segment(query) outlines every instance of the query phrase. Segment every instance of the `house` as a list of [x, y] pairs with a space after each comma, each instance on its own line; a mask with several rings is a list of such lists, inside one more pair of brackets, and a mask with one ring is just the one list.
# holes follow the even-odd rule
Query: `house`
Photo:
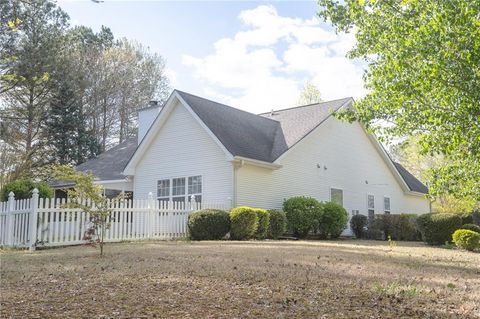
[[426, 213], [430, 211], [430, 202], [424, 195], [429, 191], [426, 187], [398, 163], [393, 161], [378, 141], [358, 123], [347, 123], [337, 120], [331, 113], [350, 106], [353, 100], [348, 98], [274, 111], [257, 115], [180, 91], [175, 90], [163, 106], [153, 104], [139, 112], [138, 139], [128, 140], [76, 168], [82, 171], [89, 171], [98, 176], [98, 182], [110, 190], [132, 191], [134, 198], [146, 198], [150, 192], [159, 200], [188, 201], [194, 196], [196, 201], [226, 203], [233, 206], [246, 205], [264, 208], [281, 208], [285, 198], [301, 195], [310, 196], [322, 201], [333, 200], [343, 205], [350, 214], [397, 213]]

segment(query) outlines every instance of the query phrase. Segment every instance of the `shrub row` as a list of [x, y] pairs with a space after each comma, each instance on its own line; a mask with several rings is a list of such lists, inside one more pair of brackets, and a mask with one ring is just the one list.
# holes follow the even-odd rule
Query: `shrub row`
[[480, 233], [478, 232], [467, 229], [458, 229], [453, 233], [452, 237], [453, 241], [457, 247], [471, 251], [478, 249], [480, 249]]
[[429, 214], [420, 215], [417, 219], [417, 224], [422, 236], [423, 241], [429, 244], [434, 245], [439, 245], [452, 241], [452, 235], [456, 230], [461, 228], [462, 224], [462, 218], [458, 214], [440, 213], [431, 213]]
[[332, 202], [322, 203], [313, 198], [300, 196], [301, 197], [293, 197], [284, 201], [283, 208], [286, 213], [289, 231], [295, 236], [300, 238], [304, 238], [311, 232], [319, 233], [321, 238], [338, 238], [347, 225], [348, 218], [348, 214], [342, 206]]
[[262, 209], [247, 207], [236, 207], [231, 210], [230, 214], [222, 210], [208, 209], [204, 209], [190, 214], [188, 220], [188, 228], [190, 238], [196, 240], [214, 240], [224, 238], [230, 231], [230, 238], [237, 240], [244, 240], [254, 238], [258, 239], [273, 238], [277, 238], [285, 232], [286, 226], [286, 220], [285, 213], [275, 210], [267, 211]]

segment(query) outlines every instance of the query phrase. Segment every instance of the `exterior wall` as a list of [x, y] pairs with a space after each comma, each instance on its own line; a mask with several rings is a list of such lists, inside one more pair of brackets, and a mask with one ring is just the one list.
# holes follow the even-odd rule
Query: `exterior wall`
[[383, 213], [384, 204], [384, 196], [389, 196], [391, 204], [391, 213], [429, 213], [429, 201], [422, 197], [405, 194], [400, 185], [362, 128], [358, 123], [349, 124], [340, 122], [332, 117], [298, 144], [281, 160], [282, 168], [274, 170], [245, 165], [237, 169], [235, 177], [236, 181], [236, 205], [249, 205], [264, 208], [281, 208], [284, 199], [294, 196], [301, 195], [310, 196], [322, 201], [330, 201], [330, 187], [343, 189], [343, 204], [350, 216], [353, 210], [357, 210], [363, 214], [367, 214], [367, 194], [373, 194], [375, 198], [375, 213]]
[[138, 116], [138, 143], [139, 145], [141, 141], [148, 131], [153, 122], [157, 116], [159, 112], [161, 107], [160, 106], [158, 107], [153, 107], [142, 110], [139, 111]]
[[181, 103], [177, 102], [177, 104], [147, 150], [139, 161], [135, 169], [134, 186], [134, 198], [146, 198], [151, 191], [156, 197], [157, 191], [157, 181], [161, 179], [202, 175], [202, 190], [203, 202], [225, 203], [232, 199], [233, 183], [233, 171], [232, 164], [227, 159], [223, 151]]

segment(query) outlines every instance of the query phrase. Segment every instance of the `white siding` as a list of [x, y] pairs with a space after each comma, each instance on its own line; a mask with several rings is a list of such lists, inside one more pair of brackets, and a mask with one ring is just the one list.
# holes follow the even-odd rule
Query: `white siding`
[[228, 162], [223, 151], [181, 103], [177, 104], [140, 160], [135, 169], [134, 188], [134, 198], [146, 198], [151, 191], [156, 197], [157, 191], [157, 181], [161, 179], [202, 175], [203, 202], [218, 202], [225, 203], [232, 198], [233, 180], [233, 173], [232, 164]]
[[105, 182], [107, 183], [102, 182], [98, 182], [98, 184], [100, 184], [106, 189], [118, 190], [123, 191], [133, 191], [133, 182], [131, 181], [126, 181], [122, 182], [113, 182], [115, 183], [109, 182]]
[[390, 197], [391, 205], [391, 213], [424, 213], [429, 212], [429, 201], [422, 197], [406, 195], [390, 170], [362, 128], [358, 123], [349, 124], [340, 122], [334, 118], [330, 118], [302, 141], [281, 160], [283, 167], [277, 170], [272, 170], [246, 165], [238, 168], [236, 173], [237, 195], [237, 205], [249, 205], [264, 208], [281, 208], [284, 199], [294, 196], [301, 195], [311, 196], [323, 201], [330, 201], [330, 188], [336, 188], [343, 189], [343, 198], [344, 206], [351, 216], [353, 210], [358, 210], [362, 214], [367, 214], [367, 194], [375, 194], [375, 213], [383, 213], [383, 201], [384, 195]]
[[139, 111], [138, 116], [138, 143], [139, 145], [141, 141], [148, 131], [153, 122], [157, 116], [160, 110], [160, 106], [158, 107], [153, 107], [142, 110]]

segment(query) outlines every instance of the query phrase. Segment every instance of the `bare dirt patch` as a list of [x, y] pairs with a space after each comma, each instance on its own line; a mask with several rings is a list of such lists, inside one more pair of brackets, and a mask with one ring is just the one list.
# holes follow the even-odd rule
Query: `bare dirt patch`
[[5, 318], [154, 318], [401, 318], [480, 318], [480, 254], [428, 247], [415, 243], [400, 243], [391, 249], [386, 242], [348, 241], [301, 241], [297, 242], [275, 241], [253, 242], [156, 242], [111, 244], [106, 246], [106, 256], [101, 259], [93, 248], [83, 246], [36, 251], [1, 251], [0, 317]]

